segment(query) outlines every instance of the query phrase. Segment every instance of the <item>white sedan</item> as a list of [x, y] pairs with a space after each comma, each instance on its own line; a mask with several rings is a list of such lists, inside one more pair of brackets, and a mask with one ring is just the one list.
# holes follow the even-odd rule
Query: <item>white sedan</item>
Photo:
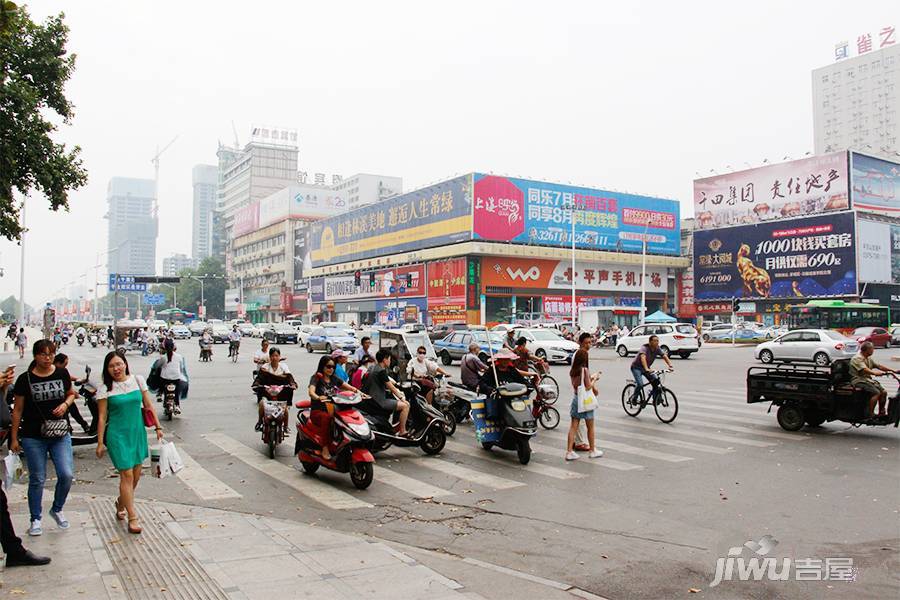
[[516, 329], [514, 335], [516, 340], [520, 337], [526, 337], [528, 350], [534, 355], [551, 363], [555, 362], [570, 363], [574, 354], [579, 348], [577, 343], [564, 339], [552, 329], [537, 328], [533, 329]]
[[834, 360], [846, 358], [850, 358], [857, 352], [859, 345], [857, 341], [846, 337], [836, 331], [824, 329], [802, 329], [791, 331], [773, 340], [759, 344], [755, 349], [755, 358], [766, 364], [777, 362], [813, 362], [819, 366], [827, 366]]

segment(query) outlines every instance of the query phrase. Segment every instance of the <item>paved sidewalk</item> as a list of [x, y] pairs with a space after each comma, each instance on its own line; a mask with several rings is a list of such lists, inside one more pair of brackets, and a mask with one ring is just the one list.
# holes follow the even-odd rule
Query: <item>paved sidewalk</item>
[[28, 516], [22, 488], [17, 486], [9, 498], [14, 526], [28, 549], [54, 559], [47, 567], [18, 567], [0, 570], [0, 597], [70, 599], [164, 599], [270, 600], [274, 597], [332, 599], [340, 598], [458, 600], [483, 598], [386, 544], [305, 524], [220, 510], [156, 502], [138, 502], [144, 532], [140, 535], [128, 534], [124, 524], [116, 520], [112, 497], [72, 494], [64, 512], [72, 525], [68, 531], [60, 530], [46, 514], [43, 537], [29, 537], [26, 532]]

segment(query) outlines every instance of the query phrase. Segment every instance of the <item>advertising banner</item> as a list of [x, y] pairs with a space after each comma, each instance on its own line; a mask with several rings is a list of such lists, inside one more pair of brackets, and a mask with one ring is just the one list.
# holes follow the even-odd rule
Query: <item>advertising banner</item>
[[900, 281], [892, 271], [892, 225], [888, 223], [877, 222], [859, 219], [857, 224], [858, 246], [859, 281], [870, 283], [889, 283]]
[[308, 284], [307, 278], [304, 277], [304, 266], [308, 264], [310, 259], [308, 255], [307, 230], [305, 226], [294, 230], [293, 267], [293, 290], [295, 294], [306, 291]]
[[574, 209], [576, 247], [582, 248], [641, 253], [644, 231], [648, 224], [647, 252], [657, 254], [679, 255], [680, 227], [679, 207], [676, 201], [580, 187], [475, 173], [474, 178], [473, 207], [473, 231], [476, 239], [560, 247], [571, 247], [572, 205]]
[[694, 180], [694, 211], [697, 229], [707, 229], [763, 222], [850, 209], [847, 152], [836, 152], [829, 154]]
[[851, 153], [851, 193], [854, 208], [891, 216], [900, 216], [900, 164], [856, 153]]
[[[375, 271], [375, 286], [370, 285], [370, 271], [362, 272], [361, 286], [356, 286], [354, 273], [325, 278], [324, 301], [331, 302], [342, 300], [383, 297], [424, 297], [426, 293], [426, 285], [425, 268], [422, 264]], [[411, 285], [408, 285], [407, 275], [411, 275]], [[393, 286], [395, 292], [390, 291]]]
[[318, 220], [331, 217], [345, 213], [348, 209], [349, 204], [344, 191], [336, 191], [321, 186], [301, 185], [293, 185], [273, 193], [259, 201], [259, 227], [265, 227], [287, 218], [305, 220]]
[[729, 228], [715, 231], [694, 231], [694, 271], [695, 297], [698, 301], [740, 297], [749, 298], [788, 298], [795, 299], [853, 295], [857, 292], [853, 213], [846, 213]]
[[255, 231], [260, 228], [259, 221], [259, 202], [252, 202], [251, 204], [240, 209], [235, 212], [232, 233], [232, 237], [239, 237]]
[[[483, 257], [482, 262], [482, 282], [485, 287], [507, 288], [572, 289], [571, 261], [498, 257]], [[641, 292], [641, 266], [631, 267], [599, 263], [575, 262], [575, 288], [580, 291], [623, 292]], [[645, 289], [647, 293], [658, 293], [666, 291], [667, 281], [667, 269], [663, 267], [647, 267], [646, 272], [647, 282]]]
[[376, 301], [377, 321], [379, 325], [396, 325], [407, 322], [416, 322], [422, 320], [418, 317], [427, 310], [427, 298], [402, 298], [398, 300], [394, 299]]
[[311, 280], [309, 293], [313, 303], [325, 303], [325, 278], [317, 278]]
[[[543, 297], [543, 313], [546, 318], [564, 318], [571, 321], [572, 311], [572, 300], [571, 295], [549, 295]], [[592, 297], [588, 296], [576, 295], [575, 300], [578, 308], [593, 306], [592, 301]]]
[[467, 262], [466, 305], [467, 310], [477, 310], [480, 308], [481, 286], [481, 259], [477, 257], [468, 257]]
[[432, 262], [427, 264], [428, 282], [427, 287], [428, 311], [432, 324], [466, 321], [466, 310], [468, 263], [466, 258], [455, 258], [447, 260]]
[[309, 225], [312, 265], [316, 267], [388, 254], [446, 245], [471, 239], [471, 191], [470, 176], [466, 175], [357, 209], [340, 216]]
[[682, 317], [687, 318], [693, 318], [696, 314], [696, 307], [694, 299], [694, 284], [693, 267], [689, 266], [679, 277], [677, 289], [677, 314]]

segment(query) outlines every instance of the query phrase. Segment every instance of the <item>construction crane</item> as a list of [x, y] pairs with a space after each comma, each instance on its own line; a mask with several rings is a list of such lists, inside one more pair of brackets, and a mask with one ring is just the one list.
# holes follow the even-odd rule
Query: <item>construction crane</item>
[[153, 218], [157, 218], [158, 212], [159, 178], [160, 156], [170, 147], [171, 147], [178, 138], [180, 134], [174, 137], [161, 151], [157, 145], [157, 151], [155, 155], [151, 160], [154, 166], [154, 174], [155, 194], [152, 212]]

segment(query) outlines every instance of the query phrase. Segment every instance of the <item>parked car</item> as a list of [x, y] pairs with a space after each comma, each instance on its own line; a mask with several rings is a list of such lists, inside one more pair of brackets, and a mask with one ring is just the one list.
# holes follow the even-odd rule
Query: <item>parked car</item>
[[879, 327], [861, 327], [854, 330], [851, 336], [859, 342], [860, 344], [867, 341], [871, 342], [877, 347], [888, 348], [891, 344], [892, 335], [885, 328]]
[[220, 322], [211, 325], [213, 342], [216, 343], [228, 343], [229, 339], [228, 338], [231, 331], [231, 327], [225, 323]]
[[891, 329], [892, 341], [891, 340], [892, 345], [900, 345], [900, 326], [896, 326]]
[[852, 357], [858, 350], [859, 344], [856, 340], [846, 337], [838, 332], [825, 329], [802, 329], [791, 331], [773, 340], [761, 343], [755, 348], [754, 356], [763, 363], [804, 361], [813, 362], [820, 366], [827, 366], [834, 360]]
[[356, 337], [356, 333], [354, 329], [348, 323], [340, 322], [330, 322], [324, 321], [319, 324], [319, 326], [327, 329], [330, 328], [339, 329], [345, 332], [349, 336]]
[[266, 323], [258, 323], [253, 325], [254, 327], [251, 333], [251, 337], [259, 338], [263, 338], [265, 332], [273, 325]]
[[306, 346], [307, 351], [311, 353], [320, 350], [329, 353], [336, 349], [340, 349], [354, 353], [359, 344], [358, 340], [353, 336], [348, 335], [345, 330], [331, 327], [317, 327], [308, 336]]
[[[447, 335], [433, 344], [436, 353], [444, 365], [450, 365], [452, 361], [461, 359], [468, 351], [468, 346], [474, 342], [479, 344], [480, 348], [479, 358], [483, 361], [487, 360], [492, 353], [496, 353], [503, 349], [504, 341], [504, 335], [498, 332], [489, 332], [482, 330], [474, 331], [458, 331]], [[487, 345], [490, 338], [490, 346]]]
[[674, 323], [656, 324], [648, 323], [634, 327], [627, 336], [619, 336], [617, 340], [617, 352], [621, 358], [633, 353], [637, 353], [643, 345], [647, 344], [651, 335], [655, 335], [659, 337], [660, 348], [664, 354], [671, 355], [676, 354], [686, 360], [690, 355], [699, 351], [700, 347], [699, 335], [693, 325], [689, 323]]
[[728, 342], [732, 341], [746, 343], [760, 340], [765, 338], [765, 331], [752, 328], [746, 328], [742, 326], [738, 326], [733, 328], [717, 330], [710, 333], [707, 341], [724, 341]]
[[206, 329], [209, 325], [205, 321], [199, 320], [195, 320], [190, 323], [188, 327], [190, 331], [193, 336], [201, 336]]
[[[514, 338], [524, 337], [527, 341], [527, 348], [534, 355], [551, 363], [555, 362], [570, 363], [574, 354], [579, 348], [577, 343], [565, 339], [552, 329], [544, 328], [536, 328], [532, 329], [516, 329]], [[505, 336], [505, 332], [502, 332], [501, 337]]]
[[438, 340], [442, 340], [447, 337], [450, 333], [458, 331], [466, 331], [468, 328], [468, 324], [461, 322], [456, 323], [442, 323], [434, 326], [431, 332], [429, 332], [429, 337], [434, 343]]
[[264, 338], [276, 344], [298, 343], [298, 331], [288, 323], [277, 323], [265, 331]]
[[714, 332], [731, 331], [734, 327], [734, 325], [727, 323], [713, 323], [708, 325], [704, 323], [701, 337], [704, 342], [710, 340]]
[[174, 326], [170, 329], [175, 339], [190, 339], [192, 336], [190, 329], [186, 326], [178, 324]]
[[247, 322], [240, 324], [238, 328], [242, 336], [249, 337], [253, 337], [254, 332], [256, 331], [256, 326], [252, 323]]
[[400, 328], [405, 332], [410, 333], [423, 332], [428, 330], [425, 325], [421, 323], [406, 323]]

